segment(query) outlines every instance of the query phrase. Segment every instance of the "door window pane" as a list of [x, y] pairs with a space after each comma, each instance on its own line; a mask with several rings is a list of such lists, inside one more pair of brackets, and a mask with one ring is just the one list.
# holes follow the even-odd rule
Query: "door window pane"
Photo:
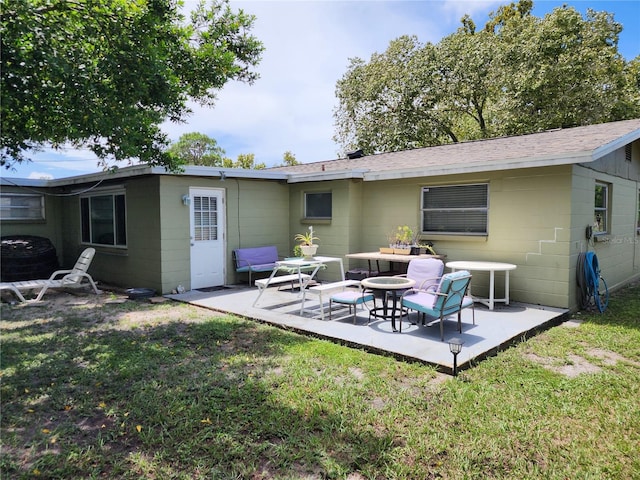
[[218, 197], [194, 196], [193, 200], [194, 232], [194, 241], [218, 240]]

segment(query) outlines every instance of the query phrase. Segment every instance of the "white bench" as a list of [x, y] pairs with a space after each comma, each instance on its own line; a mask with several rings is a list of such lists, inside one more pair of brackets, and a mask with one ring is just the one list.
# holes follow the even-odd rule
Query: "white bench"
[[265, 289], [270, 286], [279, 285], [285, 283], [291, 283], [300, 282], [304, 283], [299, 287], [304, 288], [304, 284], [309, 282], [312, 278], [311, 275], [300, 273], [302, 274], [293, 274], [276, 276], [272, 276], [268, 278], [264, 279], [260, 279], [255, 281], [255, 286], [258, 287], [259, 292], [258, 296], [252, 305], [255, 306]]
[[323, 292], [339, 290], [344, 290], [345, 287], [359, 286], [361, 281], [355, 280], [344, 280], [342, 281], [327, 283], [311, 286], [303, 291], [302, 301], [300, 315], [303, 315], [306, 297], [307, 292], [318, 295], [320, 308], [321, 319], [324, 320], [324, 306], [322, 296]]

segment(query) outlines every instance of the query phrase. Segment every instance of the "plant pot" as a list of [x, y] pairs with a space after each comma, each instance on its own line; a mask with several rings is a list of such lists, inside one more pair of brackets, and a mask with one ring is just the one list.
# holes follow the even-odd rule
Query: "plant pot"
[[300, 248], [304, 257], [304, 258], [309, 259], [313, 257], [316, 253], [317, 251], [318, 245], [300, 245]]
[[389, 247], [380, 247], [379, 249], [380, 253], [387, 254], [392, 254], [394, 253], [394, 249]]
[[411, 253], [411, 249], [410, 247], [408, 248], [394, 248], [393, 251], [394, 254], [403, 255], [410, 255]]

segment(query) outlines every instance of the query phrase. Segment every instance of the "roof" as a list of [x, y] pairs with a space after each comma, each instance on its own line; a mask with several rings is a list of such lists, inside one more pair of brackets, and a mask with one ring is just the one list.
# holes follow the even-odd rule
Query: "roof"
[[[622, 121], [556, 130], [511, 137], [503, 137], [372, 155], [351, 159], [346, 158], [258, 170], [213, 167], [187, 166], [181, 175], [202, 177], [235, 178], [286, 181], [294, 183], [353, 178], [369, 181], [503, 170], [592, 162], [640, 138], [640, 118]], [[0, 177], [0, 186], [43, 186], [52, 187], [82, 184], [90, 182], [150, 175], [175, 175], [160, 167], [152, 167], [145, 164], [118, 169], [116, 172], [104, 172], [52, 180], [7, 179]]]
[[289, 181], [308, 181], [337, 176], [338, 172], [352, 172], [353, 176], [360, 176], [365, 180], [377, 180], [404, 177], [418, 177], [462, 173], [592, 162], [613, 151], [640, 138], [640, 119], [622, 121], [548, 131], [518, 136], [504, 137], [371, 155], [352, 159], [341, 159], [309, 163], [286, 167], [277, 167], [269, 170], [282, 171], [294, 175]]

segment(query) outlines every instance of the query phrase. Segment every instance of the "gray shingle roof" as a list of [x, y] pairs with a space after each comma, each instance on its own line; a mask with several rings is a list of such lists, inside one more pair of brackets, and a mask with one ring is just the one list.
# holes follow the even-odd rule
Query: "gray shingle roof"
[[350, 171], [364, 171], [369, 179], [390, 175], [397, 176], [431, 175], [475, 171], [483, 171], [586, 162], [592, 161], [640, 137], [640, 119], [630, 120], [548, 131], [518, 136], [498, 138], [365, 156], [360, 158], [352, 159], [348, 158], [302, 164], [290, 167], [278, 167], [270, 169], [294, 174], [305, 175], [323, 174]]

